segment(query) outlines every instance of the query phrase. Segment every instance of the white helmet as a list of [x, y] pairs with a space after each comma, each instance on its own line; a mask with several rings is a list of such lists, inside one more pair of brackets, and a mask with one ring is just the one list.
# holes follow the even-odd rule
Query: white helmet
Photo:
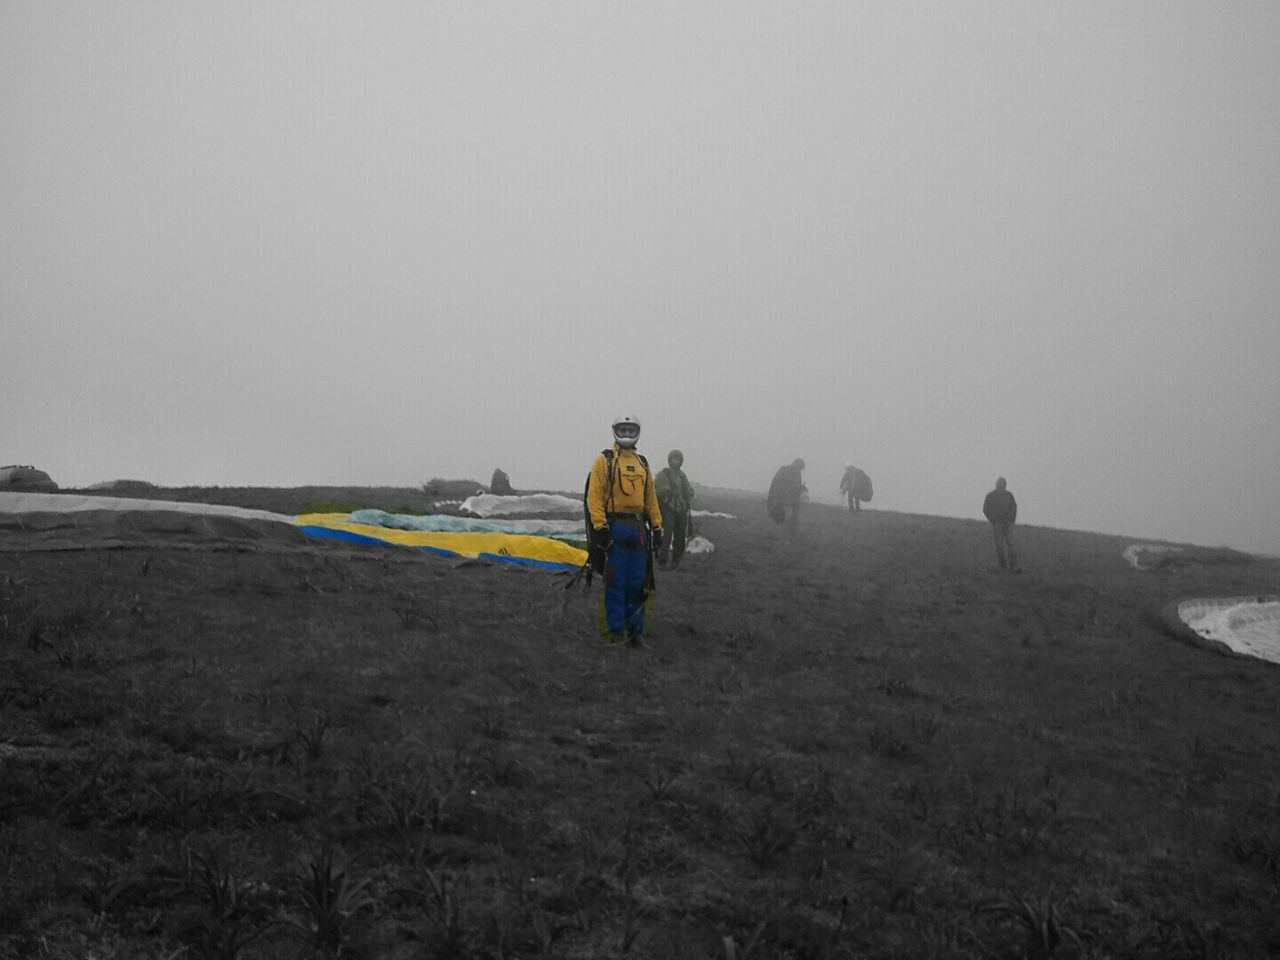
[[621, 448], [634, 448], [640, 434], [641, 426], [640, 422], [637, 418], [629, 416], [619, 416], [614, 419], [612, 426], [614, 439]]

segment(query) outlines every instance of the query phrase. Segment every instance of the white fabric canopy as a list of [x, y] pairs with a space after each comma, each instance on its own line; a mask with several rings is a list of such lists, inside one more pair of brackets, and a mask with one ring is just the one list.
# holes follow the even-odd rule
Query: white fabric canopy
[[534, 519], [496, 520], [435, 514], [421, 515], [394, 514], [375, 509], [353, 511], [350, 515], [351, 522], [395, 529], [435, 532], [495, 532], [580, 540], [585, 538], [585, 523], [583, 519]]
[[538, 494], [503, 496], [487, 494], [480, 494], [468, 498], [461, 503], [458, 510], [480, 517], [487, 517], [518, 514], [582, 513], [584, 507], [582, 499], [553, 494]]
[[231, 517], [241, 519], [267, 520], [295, 524], [295, 517], [261, 510], [201, 503], [128, 498], [35, 493], [0, 492], [0, 512], [17, 514], [30, 513], [66, 513], [90, 511], [160, 511]]
[[1235, 652], [1280, 664], [1280, 596], [1269, 595], [1248, 597], [1200, 598], [1181, 601], [1177, 607], [1178, 618], [1189, 628], [1203, 638], [1224, 644]]

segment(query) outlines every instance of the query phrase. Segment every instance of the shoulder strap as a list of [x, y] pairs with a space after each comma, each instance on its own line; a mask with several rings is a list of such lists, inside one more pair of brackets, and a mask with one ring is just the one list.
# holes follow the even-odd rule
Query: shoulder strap
[[[648, 517], [648, 500], [649, 486], [652, 474], [647, 458], [644, 455], [637, 452], [637, 455], [643, 465], [645, 473], [643, 494], [644, 504], [642, 507], [642, 512], [644, 516]], [[649, 522], [651, 526], [652, 518], [649, 518]]]
[[614, 452], [612, 448], [601, 450], [607, 464], [606, 486], [605, 497], [605, 508], [607, 512], [612, 508], [614, 495]]

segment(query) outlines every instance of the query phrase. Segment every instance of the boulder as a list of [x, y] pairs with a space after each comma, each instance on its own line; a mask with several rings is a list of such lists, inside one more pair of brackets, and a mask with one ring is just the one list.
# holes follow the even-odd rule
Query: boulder
[[29, 465], [8, 465], [0, 468], [0, 490], [19, 492], [38, 492], [49, 493], [58, 491], [58, 486], [47, 473]]

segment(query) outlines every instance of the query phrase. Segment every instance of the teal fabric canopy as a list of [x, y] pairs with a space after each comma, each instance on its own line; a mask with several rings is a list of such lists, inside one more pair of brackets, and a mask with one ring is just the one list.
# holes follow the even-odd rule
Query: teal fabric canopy
[[567, 540], [582, 540], [585, 536], [584, 520], [531, 519], [527, 520], [487, 520], [478, 518], [443, 515], [417, 515], [395, 514], [375, 509], [364, 509], [351, 512], [350, 521], [355, 523], [394, 529], [430, 532], [479, 532], [517, 534], [548, 537]]

